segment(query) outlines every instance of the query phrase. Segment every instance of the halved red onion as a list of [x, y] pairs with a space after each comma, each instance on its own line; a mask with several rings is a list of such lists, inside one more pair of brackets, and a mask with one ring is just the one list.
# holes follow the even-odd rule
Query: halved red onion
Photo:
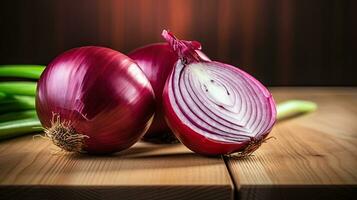
[[195, 152], [206, 155], [213, 155], [230, 154], [236, 152], [241, 156], [245, 156], [250, 154], [259, 147], [271, 130], [276, 120], [276, 110], [274, 101], [270, 92], [258, 81], [250, 75], [243, 71], [233, 66], [213, 61], [209, 61], [202, 59], [200, 55], [196, 53], [196, 50], [202, 48], [198, 42], [183, 41], [178, 39], [170, 33], [164, 30], [162, 34], [173, 49], [177, 53], [179, 58], [169, 78], [166, 83], [163, 93], [163, 101], [166, 119], [170, 127], [181, 142], [190, 149]]

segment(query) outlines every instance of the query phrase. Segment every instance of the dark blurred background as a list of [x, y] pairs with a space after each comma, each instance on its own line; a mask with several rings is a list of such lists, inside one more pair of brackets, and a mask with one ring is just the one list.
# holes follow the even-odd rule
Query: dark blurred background
[[87, 45], [97, 45], [106, 46], [127, 53], [137, 47], [150, 43], [163, 41], [160, 35], [163, 28], [173, 31], [180, 38], [201, 41], [205, 53], [213, 59], [235, 65], [249, 72], [265, 84], [270, 86], [283, 85], [320, 85], [357, 86], [356, 67], [357, 6], [354, 0], [339, 0], [125, 0], [1, 0], [0, 7], [0, 64], [12, 64], [16, 63], [31, 64], [46, 64], [57, 55], [70, 48]]

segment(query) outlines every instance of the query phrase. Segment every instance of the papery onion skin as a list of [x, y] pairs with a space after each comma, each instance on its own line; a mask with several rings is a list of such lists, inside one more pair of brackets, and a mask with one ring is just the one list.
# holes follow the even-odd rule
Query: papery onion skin
[[[156, 107], [155, 116], [152, 124], [147, 132], [143, 138], [146, 141], [154, 142], [159, 143], [170, 143], [178, 141], [168, 126], [165, 120], [163, 111], [162, 100], [162, 94], [166, 81], [172, 70], [178, 58], [177, 54], [173, 51], [169, 44], [165, 43], [154, 43], [136, 49], [128, 54], [129, 57], [136, 61], [136, 62], [145, 74], [149, 80], [154, 90], [156, 98]], [[204, 60], [211, 60], [202, 52], [197, 49], [197, 53], [201, 55]]]
[[48, 129], [54, 124], [54, 120], [59, 119], [61, 123], [65, 123], [75, 130], [75, 132], [85, 136], [84, 144], [80, 152], [96, 154], [100, 154], [117, 152], [128, 148], [140, 139], [151, 124], [155, 108], [155, 98], [153, 90], [147, 78], [134, 61], [125, 55], [108, 48], [91, 46], [78, 48], [67, 51], [56, 58], [47, 66], [38, 83], [36, 101], [36, 108], [38, 116], [43, 126]]
[[[195, 43], [177, 40], [171, 33], [164, 31], [163, 36], [171, 45], [178, 54], [180, 59], [177, 62], [165, 85], [163, 93], [163, 102], [166, 120], [172, 130], [178, 139], [188, 148], [197, 153], [210, 156], [223, 155], [244, 152], [244, 156], [251, 153], [258, 148], [270, 132], [276, 120], [276, 111], [274, 99], [270, 93], [261, 83], [251, 76], [243, 71], [233, 66], [217, 62], [205, 61], [191, 50], [201, 47]], [[220, 70], [229, 70], [238, 76], [243, 77], [246, 82], [254, 85], [254, 91], [259, 91], [259, 98], [264, 100], [260, 106], [265, 110], [259, 111], [265, 115], [260, 117], [264, 120], [266, 117], [266, 121], [258, 122], [263, 124], [256, 135], [247, 137], [239, 141], [229, 140], [229, 134], [218, 132], [209, 136], [210, 133], [204, 134], [206, 128], [219, 129], [216, 127], [200, 127], [206, 121], [198, 121], [193, 118], [198, 116], [193, 110], [198, 107], [198, 104], [191, 104], [187, 103], [189, 98], [176, 84], [184, 82], [185, 69], [193, 63], [201, 63], [208, 66], [210, 65], [219, 67]], [[182, 102], [186, 102], [188, 109], [193, 111], [185, 114]], [[179, 82], [175, 81], [175, 76], [179, 77]], [[233, 129], [233, 127], [219, 126], [229, 129]], [[181, 101], [175, 94], [180, 94]], [[258, 97], [252, 96], [251, 99], [257, 99]], [[241, 85], [243, 88], [249, 86]], [[237, 132], [239, 138], [241, 133]], [[212, 110], [213, 113], [219, 110]], [[237, 84], [241, 81], [237, 79]], [[207, 116], [207, 118], [211, 118], [213, 116]], [[217, 123], [211, 119], [211, 122]], [[211, 126], [210, 124], [205, 126]]]

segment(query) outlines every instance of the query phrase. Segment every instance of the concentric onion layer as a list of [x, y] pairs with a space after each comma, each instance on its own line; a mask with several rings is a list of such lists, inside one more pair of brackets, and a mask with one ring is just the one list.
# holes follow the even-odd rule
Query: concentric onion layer
[[276, 116], [275, 104], [271, 94], [261, 83], [248, 74], [232, 66], [216, 62], [200, 62], [192, 63], [186, 66], [178, 62], [168, 84], [169, 90], [168, 89], [169, 99], [175, 112], [182, 122], [188, 126], [197, 133], [205, 137], [216, 141], [228, 143], [240, 143], [250, 141], [254, 138], [260, 139], [266, 136], [270, 131], [275, 122]]

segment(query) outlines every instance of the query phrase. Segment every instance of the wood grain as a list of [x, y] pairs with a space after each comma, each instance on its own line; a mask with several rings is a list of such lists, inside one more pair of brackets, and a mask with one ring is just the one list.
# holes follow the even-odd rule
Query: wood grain
[[314, 101], [318, 104], [318, 110], [310, 114], [278, 122], [270, 135], [275, 137], [275, 140], [270, 140], [255, 152], [254, 156], [244, 159], [227, 158], [228, 166], [239, 192], [237, 196], [241, 199], [353, 199], [352, 197], [357, 195], [357, 88], [272, 88], [273, 94], [277, 102], [288, 99], [302, 99]]
[[222, 158], [209, 158], [198, 156], [181, 145], [158, 145], [143, 143], [139, 143], [125, 152], [110, 156], [94, 156], [58, 153], [54, 155], [53, 146], [49, 141], [38, 137], [33, 139], [31, 135], [0, 143], [0, 199], [106, 199], [233, 199], [233, 186], [228, 171]]

